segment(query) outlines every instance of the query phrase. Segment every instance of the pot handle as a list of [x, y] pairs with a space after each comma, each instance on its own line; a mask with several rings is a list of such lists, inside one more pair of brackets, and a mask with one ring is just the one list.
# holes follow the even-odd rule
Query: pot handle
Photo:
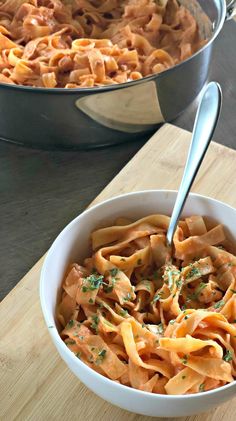
[[226, 20], [228, 20], [232, 18], [236, 15], [236, 0], [226, 0]]

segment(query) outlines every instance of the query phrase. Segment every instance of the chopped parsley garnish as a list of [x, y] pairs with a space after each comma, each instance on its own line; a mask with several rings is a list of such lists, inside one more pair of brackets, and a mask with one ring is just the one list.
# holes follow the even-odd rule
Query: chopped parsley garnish
[[218, 309], [224, 306], [225, 302], [222, 300], [218, 302], [213, 306], [215, 307], [213, 308]]
[[98, 354], [98, 356], [104, 358], [106, 353], [106, 350], [105, 349], [101, 350]]
[[100, 364], [104, 359], [106, 355], [106, 351], [107, 353], [106, 349], [102, 349], [102, 350], [98, 352], [98, 356], [96, 360], [96, 364]]
[[232, 354], [233, 353], [229, 350], [228, 349], [223, 357], [223, 360], [227, 362], [233, 361], [232, 360], [233, 358]]
[[111, 276], [115, 277], [118, 273], [119, 271], [120, 270], [116, 268], [112, 268], [110, 271]]
[[98, 325], [99, 321], [99, 317], [97, 315], [93, 315], [92, 317], [92, 321], [93, 321], [91, 325], [91, 328], [95, 330], [97, 332]]
[[155, 295], [153, 299], [153, 303], [155, 303], [161, 299], [162, 292], [159, 292], [159, 293]]
[[125, 262], [127, 260], [124, 258], [122, 258], [119, 260]]
[[91, 304], [95, 303], [94, 302], [94, 301], [91, 297], [89, 300], [90, 305]]
[[123, 318], [124, 317], [128, 314], [128, 310], [122, 309], [120, 310], [120, 314]]
[[183, 283], [181, 279], [176, 281], [176, 285], [178, 289], [181, 289]]
[[81, 352], [78, 352], [75, 354], [77, 358], [81, 359], [81, 354], [82, 356]]
[[73, 327], [74, 325], [74, 320], [70, 320], [68, 323], [68, 325], [69, 327]]
[[188, 315], [187, 314], [184, 318], [184, 320], [186, 320], [191, 316]]
[[236, 319], [235, 318], [232, 322], [232, 323], [236, 323]]
[[185, 365], [186, 365], [188, 360], [188, 356], [186, 355], [184, 355], [183, 358], [181, 358], [182, 363]]
[[161, 323], [157, 325], [157, 333], [162, 334], [164, 332], [164, 328], [162, 323]]
[[232, 289], [229, 290], [234, 294], [236, 294], [236, 290]]
[[175, 270], [173, 270], [167, 269], [167, 272], [165, 275], [164, 273], [164, 277], [165, 279], [167, 273], [167, 275], [167, 282], [169, 289], [172, 289], [174, 284], [174, 281], [173, 276], [175, 276], [179, 275], [179, 271]]
[[130, 301], [131, 297], [131, 294], [130, 293], [126, 293], [128, 294], [122, 299], [125, 301]]
[[113, 277], [111, 280], [111, 284], [105, 286], [104, 284], [104, 289], [105, 293], [111, 293], [113, 291], [116, 281]]
[[102, 275], [96, 274], [91, 274], [91, 275], [84, 279], [83, 281], [84, 285], [82, 287], [82, 292], [86, 292], [91, 291], [98, 289], [103, 284], [107, 285], [103, 282], [104, 278]]
[[183, 375], [182, 377], [183, 381], [186, 377], [186, 375]]
[[191, 269], [186, 276], [186, 279], [193, 278], [191, 277], [197, 276], [201, 276], [201, 274], [200, 270], [196, 267], [192, 267]]
[[183, 304], [181, 308], [182, 311], [185, 311], [186, 309], [186, 304]]
[[173, 325], [175, 323], [175, 319], [172, 320], [171, 321], [170, 319], [169, 324]]
[[203, 383], [201, 384], [200, 384], [199, 388], [199, 392], [203, 392], [205, 389], [205, 384]]
[[142, 265], [142, 259], [140, 257], [137, 261], [137, 265], [140, 265], [138, 266]]

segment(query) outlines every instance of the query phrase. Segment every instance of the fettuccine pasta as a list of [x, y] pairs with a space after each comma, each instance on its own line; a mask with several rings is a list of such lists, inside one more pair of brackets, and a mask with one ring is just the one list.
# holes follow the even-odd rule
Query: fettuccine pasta
[[148, 75], [161, 72], [188, 58], [201, 48], [206, 41], [201, 39], [198, 26], [196, 20], [185, 7], [179, 5], [176, 0], [4, 0], [0, 5], [0, 82], [5, 83], [49, 88], [60, 87], [70, 88], [99, 86], [121, 83], [136, 80]]
[[99, 229], [92, 233], [92, 254], [81, 265], [74, 263], [69, 266], [62, 287], [62, 293], [57, 309], [57, 319], [61, 327], [61, 336], [70, 350], [82, 361], [97, 372], [121, 384], [148, 392], [173, 395], [197, 393], [217, 388], [233, 381], [236, 375], [236, 258], [233, 253], [233, 246], [226, 238], [222, 225], [209, 225], [201, 216], [191, 216], [180, 222], [175, 233], [173, 251], [167, 246], [166, 239], [169, 217], [162, 215], [152, 215], [134, 222], [120, 218], [113, 227]]

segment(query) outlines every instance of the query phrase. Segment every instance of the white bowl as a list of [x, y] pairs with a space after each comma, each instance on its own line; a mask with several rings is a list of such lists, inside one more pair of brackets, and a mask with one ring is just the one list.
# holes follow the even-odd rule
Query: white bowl
[[[157, 191], [153, 190], [126, 194], [106, 201], [87, 210], [76, 218], [61, 232], [52, 245], [45, 259], [41, 274], [40, 285], [40, 296], [42, 309], [47, 326], [55, 326], [55, 309], [58, 290], [61, 286], [65, 271], [69, 263], [77, 261], [81, 262], [88, 255], [90, 234], [94, 229], [112, 224], [117, 217], [123, 216], [134, 219], [140, 218], [153, 213], [171, 214], [176, 196], [176, 192], [161, 190]], [[70, 369], [86, 386], [103, 399], [126, 410], [145, 415], [160, 417], [173, 417], [186, 416], [209, 410], [224, 402], [234, 396], [236, 391], [236, 381], [215, 390], [196, 394], [175, 396], [154, 394], [133, 389], [114, 382], [95, 372], [77, 358], [67, 347], [60, 337], [56, 328], [50, 328], [49, 332], [59, 353]], [[236, 240], [236, 210], [221, 202], [195, 194], [190, 194], [184, 209], [183, 216], [196, 214], [211, 217], [222, 223], [231, 231], [232, 235]]]

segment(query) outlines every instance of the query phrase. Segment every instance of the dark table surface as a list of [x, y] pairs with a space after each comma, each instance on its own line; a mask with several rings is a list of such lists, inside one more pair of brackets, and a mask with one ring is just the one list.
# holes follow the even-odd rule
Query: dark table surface
[[[55, 237], [66, 224], [83, 210], [92, 200], [124, 166], [142, 146], [147, 139], [140, 141], [118, 145], [108, 148], [86, 151], [46, 151], [29, 149], [0, 141], [0, 224], [1, 230], [0, 253], [0, 300], [7, 294], [46, 251]], [[236, 56], [235, 52], [236, 42], [236, 23], [232, 21], [226, 23], [222, 32], [217, 41], [212, 62], [210, 79], [218, 81], [222, 86], [224, 97], [224, 102], [220, 121], [214, 136], [216, 141], [232, 148], [236, 149]], [[191, 131], [196, 109], [196, 104], [192, 104], [183, 115], [172, 123]]]

